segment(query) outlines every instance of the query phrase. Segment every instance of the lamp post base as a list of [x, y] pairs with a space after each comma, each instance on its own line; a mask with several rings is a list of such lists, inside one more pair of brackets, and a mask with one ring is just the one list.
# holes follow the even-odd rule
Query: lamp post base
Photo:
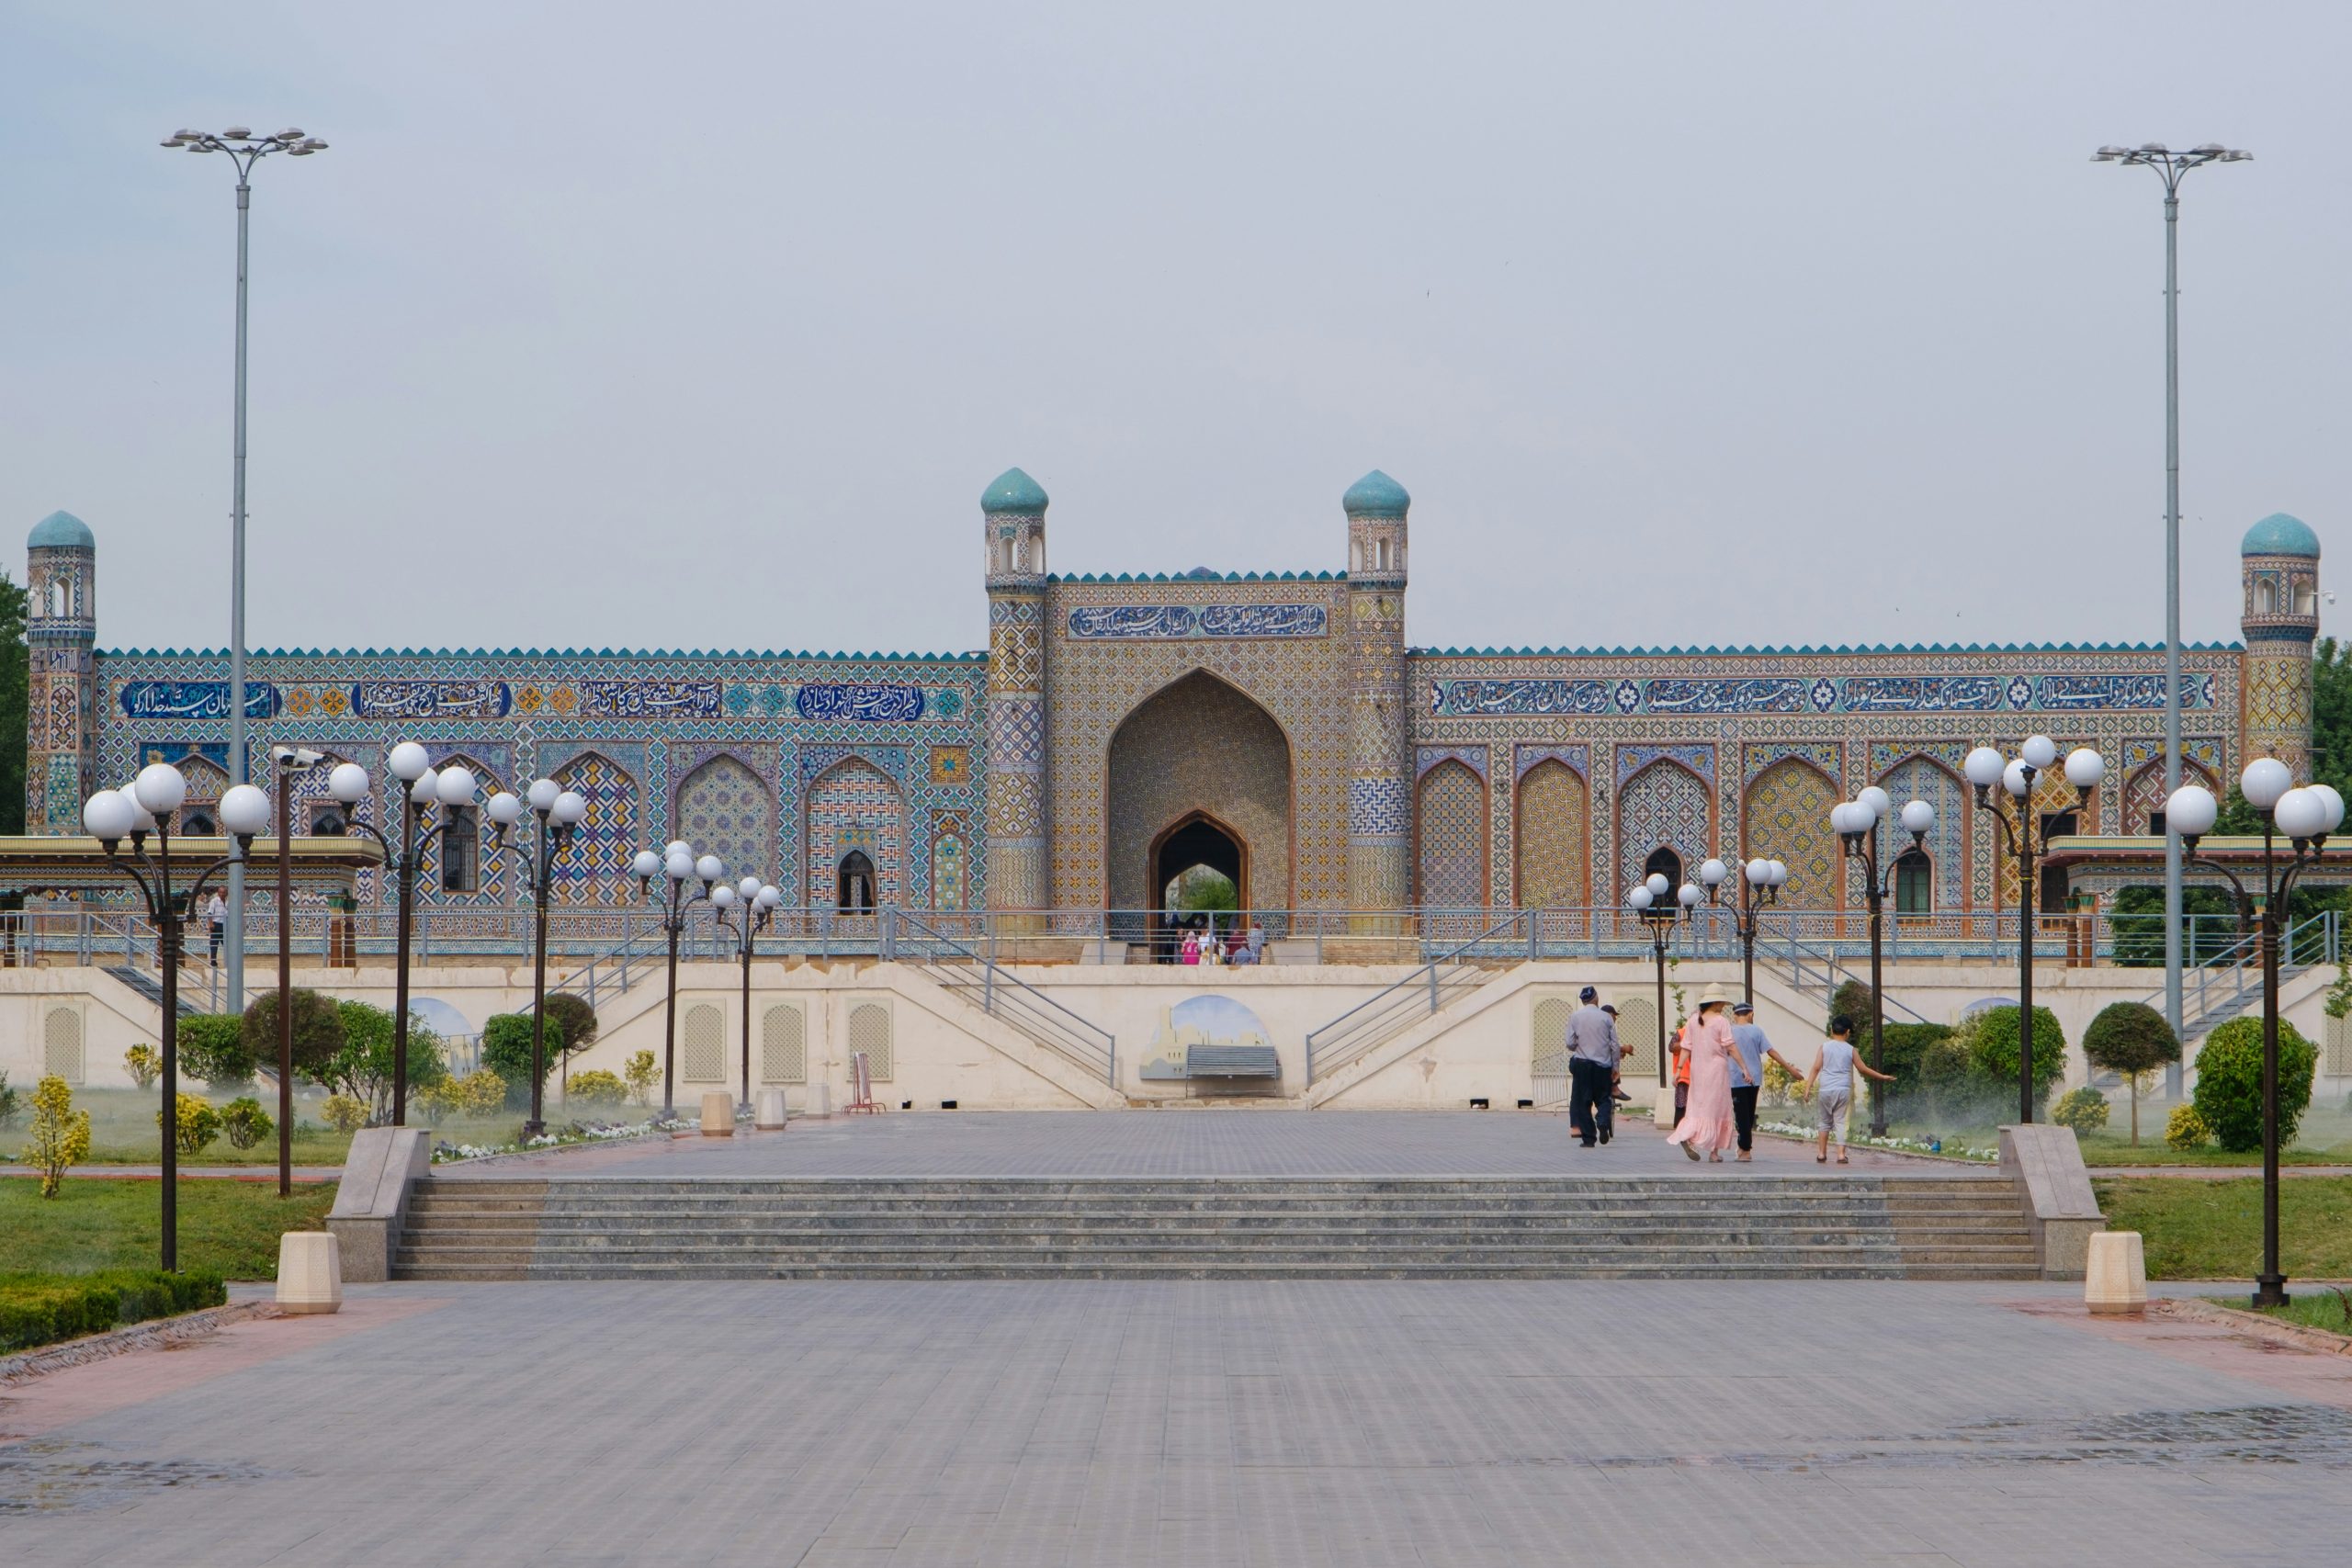
[[544, 1122], [535, 1119], [526, 1121], [522, 1124], [521, 1138], [526, 1142], [544, 1134], [546, 1129]]
[[2251, 1299], [2253, 1307], [2263, 1308], [2287, 1305], [2291, 1298], [2284, 1288], [2286, 1278], [2282, 1275], [2259, 1275]]

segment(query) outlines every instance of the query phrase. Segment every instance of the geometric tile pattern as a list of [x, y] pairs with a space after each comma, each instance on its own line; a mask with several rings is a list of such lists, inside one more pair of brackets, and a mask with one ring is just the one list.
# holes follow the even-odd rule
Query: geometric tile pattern
[[898, 784], [862, 757], [852, 756], [834, 764], [814, 782], [808, 793], [806, 844], [811, 871], [808, 884], [808, 905], [813, 908], [833, 908], [840, 894], [838, 869], [850, 853], [862, 852], [875, 868], [874, 898], [876, 906], [905, 903], [906, 815]]
[[635, 854], [643, 845], [639, 825], [640, 818], [636, 780], [614, 762], [593, 750], [572, 759], [552, 776], [559, 784], [585, 797], [587, 810], [568, 848], [554, 859], [550, 898], [559, 903], [606, 907], [635, 901], [636, 889], [629, 871]]
[[[1973, 800], [1962, 779], [1945, 766], [1924, 756], [1914, 755], [1886, 771], [1877, 782], [1887, 791], [1897, 815], [1913, 798], [1924, 801], [1936, 811], [1923, 847], [1931, 865], [1932, 911], [1960, 911], [1968, 906], [1967, 859], [1967, 830]], [[1897, 821], [1887, 823], [1881, 834], [1881, 852], [1890, 863], [1910, 850], [1913, 838]]]
[[1514, 826], [1517, 856], [1516, 905], [1524, 908], [1554, 907], [1578, 908], [1586, 907], [1589, 869], [1588, 792], [1583, 779], [1560, 760], [1549, 757], [1523, 773], [1519, 784]]
[[1712, 799], [1707, 784], [1678, 760], [1662, 757], [1632, 777], [1620, 792], [1617, 809], [1619, 851], [1616, 887], [1628, 889], [1645, 878], [1647, 860], [1661, 846], [1674, 851], [1688, 878], [1713, 852]]
[[1276, 909], [1288, 908], [1287, 849], [1291, 824], [1291, 754], [1282, 728], [1261, 706], [1223, 681], [1197, 672], [1175, 682], [1141, 704], [1114, 735], [1109, 763], [1109, 908], [1125, 910], [1158, 908], [1160, 890], [1148, 886], [1150, 847], [1159, 835], [1191, 812], [1204, 811], [1242, 840], [1248, 906]]
[[674, 836], [690, 843], [697, 855], [717, 854], [724, 863], [730, 880], [751, 875], [766, 882], [776, 874], [774, 852], [773, 804], [769, 794], [749, 766], [730, 756], [721, 755], [704, 761], [677, 787], [674, 799]]
[[1788, 757], [1766, 768], [1747, 788], [1744, 813], [1745, 853], [1747, 858], [1778, 859], [1787, 863], [1790, 878], [1778, 897], [1780, 906], [1792, 908], [1835, 908], [1841, 899], [1843, 850], [1838, 836], [1828, 827], [1828, 813], [1842, 796], [1829, 777], [1808, 761]]
[[[2165, 788], [2165, 767], [2162, 758], [2144, 764], [2131, 776], [2122, 796], [2122, 825], [2116, 830], [2128, 835], [2144, 835], [2152, 832], [2151, 815], [2164, 810], [2167, 793]], [[2192, 757], [2184, 755], [2182, 762], [2183, 784], [2198, 784], [2219, 794], [2212, 772]]]
[[1422, 775], [1418, 787], [1419, 882], [1416, 901], [1419, 907], [1433, 908], [1479, 908], [1487, 903], [1486, 855], [1487, 787], [1485, 780], [1460, 759], [1446, 759]]

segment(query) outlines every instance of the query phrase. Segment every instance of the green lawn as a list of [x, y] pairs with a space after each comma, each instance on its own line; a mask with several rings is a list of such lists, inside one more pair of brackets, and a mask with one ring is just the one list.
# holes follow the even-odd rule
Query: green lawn
[[[37, 1178], [0, 1176], [0, 1274], [25, 1271], [75, 1273], [115, 1268], [154, 1268], [160, 1258], [160, 1182], [141, 1179], [68, 1178], [56, 1199], [41, 1199]], [[334, 1182], [297, 1185], [290, 1199], [279, 1200], [274, 1182], [215, 1178], [183, 1181], [178, 1188], [179, 1262], [184, 1269], [209, 1268], [232, 1280], [274, 1280], [280, 1235], [287, 1230], [320, 1230], [336, 1190]]]
[[[2352, 1336], [2352, 1302], [2327, 1286], [2290, 1281], [2288, 1289], [2290, 1302], [2283, 1307], [2259, 1309], [2262, 1314], [2331, 1331], [2340, 1335]], [[2211, 1298], [2216, 1303], [2236, 1309], [2253, 1311], [2244, 1295], [2226, 1298]]]
[[[2258, 1170], [2261, 1160], [2259, 1150], [2231, 1154], [2213, 1145], [2185, 1151], [2174, 1150], [2164, 1142], [2163, 1132], [2171, 1106], [2169, 1102], [2146, 1101], [2141, 1109], [2142, 1141], [2135, 1146], [2130, 1142], [2125, 1107], [2116, 1106], [2109, 1127], [2078, 1136], [2085, 1163], [2091, 1168], [2144, 1166], [2241, 1167]], [[2294, 1145], [2281, 1151], [2282, 1165], [2352, 1165], [2352, 1115], [2340, 1106], [2310, 1108], [2302, 1118]], [[1998, 1147], [1997, 1127], [1988, 1123], [1957, 1126], [1897, 1119], [1889, 1127], [1894, 1135], [1921, 1138], [1939, 1135], [1948, 1142], [1989, 1148]]]
[[[2258, 1270], [2261, 1248], [2261, 1183], [2258, 1179], [2156, 1178], [2095, 1178], [2093, 1185], [2111, 1229], [2140, 1231], [2150, 1279], [2250, 1278]], [[2283, 1180], [2280, 1189], [2280, 1235], [2283, 1268], [2291, 1279], [2352, 1279], [2352, 1177], [2304, 1177]]]

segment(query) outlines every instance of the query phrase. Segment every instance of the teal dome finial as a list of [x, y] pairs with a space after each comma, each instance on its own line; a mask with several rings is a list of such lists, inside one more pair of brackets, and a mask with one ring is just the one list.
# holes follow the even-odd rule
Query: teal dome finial
[[91, 549], [95, 547], [95, 536], [87, 525], [69, 513], [60, 510], [51, 513], [35, 525], [28, 539], [28, 548], [62, 547]]
[[2242, 556], [2270, 555], [2318, 558], [2321, 555], [2320, 542], [2314, 531], [2301, 520], [2286, 513], [2276, 513], [2256, 522], [2243, 537], [2241, 551]]
[[1003, 513], [1041, 515], [1049, 504], [1049, 498], [1041, 486], [1019, 467], [1008, 469], [987, 486], [980, 500], [984, 513]]
[[1351, 517], [1404, 518], [1409, 507], [1411, 498], [1403, 486], [1383, 471], [1375, 468], [1365, 475], [1348, 489], [1342, 498], [1343, 510]]

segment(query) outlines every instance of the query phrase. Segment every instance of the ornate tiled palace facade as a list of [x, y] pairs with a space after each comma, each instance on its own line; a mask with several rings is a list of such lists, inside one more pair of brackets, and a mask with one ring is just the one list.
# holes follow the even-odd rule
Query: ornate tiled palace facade
[[[1377, 471], [1345, 492], [1345, 572], [1056, 577], [1046, 570], [1046, 492], [1016, 468], [982, 495], [989, 649], [965, 655], [652, 654], [607, 650], [259, 652], [249, 660], [248, 747], [294, 741], [370, 767], [404, 739], [508, 790], [549, 775], [588, 798], [583, 838], [559, 871], [558, 897], [579, 908], [633, 903], [630, 854], [675, 836], [779, 885], [796, 907], [867, 900], [912, 909], [1128, 910], [1155, 905], [1169, 875], [1198, 863], [1226, 870], [1261, 909], [1613, 906], [1648, 868], [1683, 872], [1710, 855], [1780, 857], [1792, 870], [1785, 903], [1830, 909], [1851, 900], [1826, 810], [1869, 783], [1937, 805], [1921, 895], [1939, 911], [2013, 906], [1958, 769], [1966, 750], [2038, 731], [2101, 751], [2109, 772], [2077, 818], [2080, 832], [2143, 834], [2162, 801], [2162, 649], [2079, 646], [1657, 650], [1413, 649], [1405, 639], [1408, 496]], [[200, 831], [228, 777], [228, 672], [223, 654], [97, 650], [96, 542], [79, 520], [55, 513], [30, 538], [28, 832], [75, 833], [84, 796], [157, 759], [180, 764], [192, 783], [182, 828]], [[2193, 775], [2212, 784], [2265, 752], [2302, 770], [2310, 739], [2319, 545], [2309, 527], [2283, 514], [2257, 523], [2244, 540], [2244, 643], [2184, 650], [2184, 737]], [[494, 907], [521, 897], [495, 858], [460, 849], [425, 887], [435, 903]], [[297, 832], [340, 829], [319, 769], [297, 795]], [[2053, 770], [2047, 810], [2077, 805]]]

